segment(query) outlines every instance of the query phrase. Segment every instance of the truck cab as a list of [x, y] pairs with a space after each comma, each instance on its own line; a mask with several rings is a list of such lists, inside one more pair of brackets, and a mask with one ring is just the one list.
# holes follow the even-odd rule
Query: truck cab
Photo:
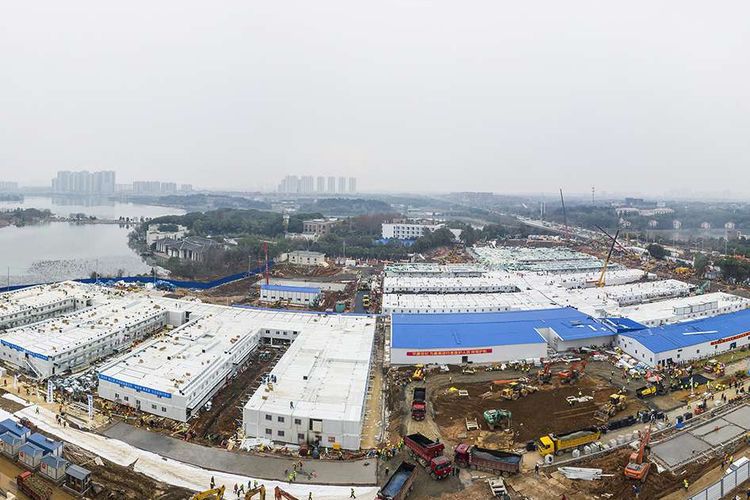
[[438, 479], [440, 479], [449, 476], [453, 471], [453, 467], [450, 459], [445, 456], [440, 456], [433, 458], [430, 462], [429, 467], [430, 471], [430, 475]]
[[556, 450], [555, 443], [549, 436], [542, 436], [537, 442], [537, 447], [539, 452], [542, 457], [554, 454]]

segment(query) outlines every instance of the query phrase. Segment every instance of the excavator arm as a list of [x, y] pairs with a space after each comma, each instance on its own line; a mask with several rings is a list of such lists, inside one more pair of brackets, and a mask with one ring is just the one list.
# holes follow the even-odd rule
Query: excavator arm
[[298, 498], [288, 493], [280, 488], [281, 487], [276, 486], [274, 492], [274, 500], [279, 500], [283, 499], [290, 500], [299, 500]]
[[224, 498], [225, 486], [222, 486], [208, 490], [195, 494], [192, 498], [192, 500], [221, 500]]

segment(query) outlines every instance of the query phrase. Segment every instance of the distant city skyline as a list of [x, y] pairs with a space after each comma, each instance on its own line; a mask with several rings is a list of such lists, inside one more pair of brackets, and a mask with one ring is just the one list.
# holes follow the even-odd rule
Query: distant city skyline
[[276, 190], [278, 193], [291, 194], [355, 194], [357, 191], [357, 181], [356, 177], [336, 176], [319, 176], [315, 177], [310, 175], [303, 176], [293, 175], [287, 175], [280, 182]]

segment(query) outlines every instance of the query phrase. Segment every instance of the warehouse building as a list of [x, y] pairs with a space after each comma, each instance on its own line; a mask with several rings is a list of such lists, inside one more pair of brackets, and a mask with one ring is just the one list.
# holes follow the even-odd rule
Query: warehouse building
[[43, 379], [88, 366], [131, 345], [135, 341], [165, 327], [168, 321], [167, 310], [148, 300], [134, 301], [114, 296], [97, 297], [105, 302], [51, 319], [8, 330], [0, 339], [0, 361], [25, 371], [39, 378]]
[[260, 288], [260, 300], [267, 303], [282, 302], [298, 305], [310, 306], [317, 304], [321, 294], [320, 288], [283, 285], [270, 285], [262, 284]]
[[723, 352], [750, 345], [750, 310], [746, 309], [741, 311], [697, 320], [624, 332], [618, 335], [617, 346], [637, 360], [650, 366], [665, 365], [712, 357]]
[[49, 285], [39, 285], [0, 294], [0, 330], [17, 327], [55, 317], [91, 305], [93, 294], [87, 286], [72, 282], [62, 282]]
[[425, 223], [383, 223], [381, 228], [382, 230], [382, 239], [413, 240], [423, 236], [429, 232], [433, 232], [443, 227], [443, 224]]
[[[375, 318], [366, 316], [299, 314], [289, 319], [298, 333], [294, 341], [270, 373], [269, 380], [254, 393], [243, 409], [243, 429], [247, 437], [266, 439], [277, 442], [295, 444], [316, 443], [325, 447], [339, 446], [344, 449], [359, 450], [369, 382], [375, 325]], [[269, 335], [264, 328], [263, 335]]]
[[617, 329], [610, 324], [596, 320], [572, 308], [549, 308], [540, 310], [491, 313], [457, 314], [393, 314], [391, 336], [390, 363], [398, 365], [408, 365], [433, 363], [450, 364], [475, 363], [494, 363], [518, 360], [538, 360], [547, 356], [548, 345], [558, 351], [584, 347], [614, 345]]
[[[597, 286], [602, 273], [598, 272], [562, 274], [549, 276], [547, 280], [550, 285], [555, 284], [567, 289], [593, 288]], [[608, 270], [605, 275], [605, 285], [611, 286], [628, 284], [648, 279], [654, 279], [656, 275], [652, 275], [644, 271], [635, 269], [621, 269], [617, 270]]]

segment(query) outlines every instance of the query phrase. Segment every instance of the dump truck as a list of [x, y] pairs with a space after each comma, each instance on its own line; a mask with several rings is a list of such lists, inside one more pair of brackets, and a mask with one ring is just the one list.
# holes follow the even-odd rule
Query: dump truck
[[456, 464], [466, 468], [470, 468], [482, 470], [488, 472], [501, 474], [507, 476], [514, 474], [519, 473], [521, 469], [522, 455], [511, 451], [493, 450], [478, 447], [463, 443], [457, 445], [454, 451], [454, 459]]
[[406, 498], [412, 490], [414, 481], [416, 476], [416, 466], [406, 462], [402, 462], [385, 484], [377, 493], [377, 499], [382, 500], [401, 500]]
[[560, 456], [566, 451], [581, 447], [599, 440], [602, 432], [596, 429], [586, 429], [559, 435], [549, 434], [538, 439], [537, 446], [539, 452], [542, 456], [553, 455]]
[[413, 391], [413, 397], [411, 407], [411, 416], [413, 420], [419, 421], [424, 420], [426, 413], [426, 388], [420, 387], [416, 387]]
[[33, 500], [47, 500], [51, 498], [53, 492], [51, 486], [50, 486], [36, 474], [28, 471], [23, 471], [16, 478], [16, 483], [19, 490]]
[[404, 439], [404, 443], [409, 450], [412, 456], [421, 465], [426, 468], [431, 476], [435, 479], [442, 479], [451, 475], [453, 468], [449, 459], [443, 455], [445, 447], [443, 443], [431, 440], [420, 433], [407, 435]]
[[362, 305], [364, 308], [368, 308], [370, 305], [370, 299], [369, 295], [363, 295], [362, 300]]

